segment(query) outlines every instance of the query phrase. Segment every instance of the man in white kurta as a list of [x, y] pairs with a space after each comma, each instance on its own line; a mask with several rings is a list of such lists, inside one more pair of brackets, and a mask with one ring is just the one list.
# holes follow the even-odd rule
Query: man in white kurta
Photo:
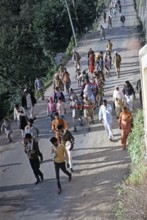
[[100, 108], [99, 113], [99, 120], [103, 122], [106, 133], [111, 141], [113, 140], [113, 135], [111, 127], [112, 125], [112, 106], [109, 104], [107, 104], [107, 100], [103, 100], [103, 103]]

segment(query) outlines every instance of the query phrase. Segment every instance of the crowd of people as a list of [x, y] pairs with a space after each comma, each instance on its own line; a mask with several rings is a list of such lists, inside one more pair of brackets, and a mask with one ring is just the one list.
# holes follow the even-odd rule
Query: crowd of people
[[[131, 131], [133, 123], [133, 114], [132, 116], [134, 97], [135, 99], [135, 90], [129, 81], [125, 81], [122, 91], [116, 84], [111, 100], [113, 105], [108, 102], [108, 100], [104, 99], [104, 91], [105, 81], [112, 76], [112, 68], [114, 67], [118, 79], [121, 75], [121, 56], [117, 51], [113, 49], [113, 44], [109, 38], [103, 51], [93, 51], [91, 47], [87, 54], [87, 69], [82, 69], [82, 57], [77, 50], [73, 50], [73, 62], [75, 70], [75, 78], [77, 81], [77, 87], [82, 90], [77, 94], [72, 87], [71, 73], [62, 65], [59, 66], [58, 71], [54, 76], [53, 85], [53, 96], [48, 97], [47, 102], [47, 117], [50, 117], [52, 131], [54, 132], [54, 136], [49, 139], [52, 145], [51, 152], [54, 161], [58, 191], [59, 195], [62, 191], [59, 173], [60, 168], [68, 177], [68, 181], [72, 181], [72, 172], [74, 172], [72, 160], [72, 151], [74, 147], [74, 136], [70, 130], [66, 117], [67, 111], [71, 111], [71, 113], [73, 124], [73, 132], [78, 132], [78, 124], [81, 126], [86, 126], [88, 133], [91, 129], [90, 125], [95, 123], [94, 119], [96, 112], [98, 115], [99, 121], [103, 123], [106, 134], [111, 142], [114, 140], [112, 127], [113, 121], [112, 113], [114, 108], [116, 118], [118, 121], [118, 126], [121, 130], [121, 145], [123, 150], [126, 149], [128, 136]], [[36, 118], [34, 107], [36, 103], [36, 99], [32, 91], [26, 87], [23, 92], [22, 100], [21, 104], [16, 104], [14, 111], [14, 120], [17, 121], [22, 135], [24, 150], [28, 157], [36, 179], [35, 185], [44, 180], [44, 176], [40, 168], [40, 164], [43, 160], [43, 156], [39, 148], [39, 130], [34, 125], [34, 121]], [[109, 11], [104, 7], [103, 11], [104, 23], [108, 22], [108, 29], [111, 30], [113, 28], [112, 21], [119, 13], [121, 21], [124, 25], [125, 19], [122, 20], [122, 9], [120, 0], [111, 0]], [[9, 142], [12, 142], [12, 136], [11, 121], [5, 117], [1, 129], [4, 130]], [[40, 95], [43, 101], [45, 99], [44, 94], [44, 85], [42, 79], [37, 75], [34, 85], [35, 89]], [[100, 24], [100, 39], [106, 39], [104, 26]]]

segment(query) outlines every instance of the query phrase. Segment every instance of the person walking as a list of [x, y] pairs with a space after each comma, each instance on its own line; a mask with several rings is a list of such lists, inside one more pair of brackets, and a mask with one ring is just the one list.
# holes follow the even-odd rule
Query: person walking
[[104, 11], [103, 9], [103, 15], [104, 23], [106, 23], [107, 14], [105, 9]]
[[62, 100], [61, 96], [58, 100], [57, 104], [56, 105], [56, 109], [59, 115], [62, 119], [65, 119], [65, 115], [66, 111], [65, 104]]
[[108, 42], [106, 46], [106, 52], [107, 50], [110, 54], [112, 51], [112, 49], [113, 45], [111, 41], [109, 39]]
[[122, 24], [122, 28], [125, 24], [125, 16], [122, 14], [121, 13], [120, 20]]
[[89, 117], [91, 118], [93, 125], [94, 123], [94, 118], [93, 114], [94, 112], [93, 111], [94, 107], [92, 102], [90, 100], [89, 101], [87, 96], [85, 93], [83, 96], [83, 99], [84, 97], [83, 102], [84, 115], [86, 126], [88, 127], [88, 131], [90, 131], [90, 128]]
[[100, 26], [100, 32], [101, 40], [104, 39], [105, 41], [105, 30], [103, 26], [101, 24]]
[[57, 139], [59, 140], [59, 133], [58, 128], [57, 128], [59, 124], [62, 125], [63, 125], [64, 129], [67, 129], [68, 131], [68, 126], [65, 120], [59, 117], [59, 113], [57, 111], [54, 116], [55, 119], [52, 121], [52, 131], [54, 131]]
[[55, 74], [55, 78], [53, 82], [53, 86], [54, 92], [57, 87], [58, 87], [60, 91], [64, 91], [64, 84], [62, 80], [64, 79], [62, 78], [63, 79], [59, 78], [59, 77], [58, 73], [56, 76]]
[[112, 30], [112, 18], [109, 14], [108, 19], [108, 26], [109, 30]]
[[133, 108], [133, 101], [135, 97], [135, 91], [133, 87], [129, 81], [125, 81], [125, 83], [122, 91], [125, 97], [126, 103], [128, 106], [130, 112], [132, 112]]
[[44, 84], [41, 78], [37, 75], [34, 83], [35, 90], [39, 92], [39, 93], [42, 98], [43, 101], [44, 99]]
[[13, 141], [12, 136], [11, 121], [9, 118], [5, 117], [1, 126], [1, 132], [4, 132], [6, 136], [6, 138], [7, 138], [9, 143]]
[[[38, 142], [35, 141], [30, 133], [27, 133], [25, 136], [25, 142], [24, 146], [25, 152], [28, 156], [30, 164], [36, 178], [36, 180], [35, 184], [38, 184], [39, 182], [44, 180], [44, 178], [43, 174], [40, 169], [40, 161], [42, 162], [42, 154], [41, 154], [39, 149]], [[40, 160], [39, 159], [40, 157]]]
[[22, 106], [19, 105], [21, 104], [16, 104], [14, 110], [14, 121], [17, 121], [19, 128], [21, 131], [22, 136], [24, 139], [24, 131], [25, 127], [27, 124], [27, 119], [28, 121], [25, 110]]
[[107, 100], [103, 100], [103, 103], [100, 108], [99, 113], [99, 121], [102, 121], [103, 124], [107, 135], [108, 135], [110, 141], [114, 140], [113, 139], [112, 126], [112, 108], [110, 104], [107, 104]]
[[57, 103], [59, 99], [60, 97], [64, 103], [65, 101], [65, 97], [62, 91], [60, 91], [59, 87], [56, 87], [54, 93], [54, 102]]
[[64, 85], [66, 89], [67, 95], [69, 92], [69, 91], [71, 84], [70, 74], [66, 71], [65, 72], [63, 76], [63, 79]]
[[22, 108], [23, 106], [25, 110], [28, 118], [36, 119], [34, 112], [34, 107], [36, 103], [37, 102], [35, 97], [33, 93], [28, 90], [30, 89], [24, 89], [23, 93], [24, 91], [24, 93], [21, 100], [22, 106]]
[[61, 194], [62, 190], [60, 179], [60, 175], [59, 174], [60, 168], [68, 177], [69, 182], [71, 182], [72, 178], [72, 174], [68, 171], [67, 171], [65, 163], [64, 157], [66, 157], [67, 164], [67, 168], [69, 168], [69, 160], [67, 151], [64, 145], [59, 143], [57, 138], [53, 137], [50, 139], [50, 143], [51, 142], [53, 146], [51, 148], [51, 153], [54, 157], [54, 162], [56, 177], [58, 190], [58, 194]]
[[63, 128], [63, 125], [58, 125], [59, 135], [59, 142], [64, 145], [67, 151], [69, 159], [69, 167], [71, 172], [73, 172], [73, 168], [72, 157], [72, 150], [74, 146], [74, 138], [70, 131], [66, 129]]
[[121, 57], [115, 50], [113, 60], [113, 64], [115, 68], [116, 74], [119, 79], [120, 75], [120, 71], [121, 61]]
[[56, 103], [54, 101], [53, 97], [51, 97], [48, 99], [47, 108], [47, 116], [49, 117], [50, 116], [52, 122], [54, 119], [54, 115], [56, 111]]
[[30, 133], [32, 137], [37, 143], [39, 140], [39, 136], [38, 138], [39, 134], [39, 129], [37, 128], [33, 125], [34, 121], [33, 119], [29, 119], [28, 121], [28, 125], [26, 126], [24, 131], [25, 133], [25, 135], [29, 133], [29, 135]]
[[79, 68], [80, 70], [80, 61], [81, 57], [77, 51], [75, 50], [73, 50], [73, 58], [75, 69], [76, 72]]
[[82, 123], [81, 110], [82, 106], [79, 104], [81, 104], [76, 97], [72, 96], [70, 97], [71, 101], [70, 103], [70, 107], [72, 110], [72, 116], [74, 128], [75, 133], [77, 130], [76, 123], [77, 119], [79, 119], [82, 127]]
[[122, 108], [124, 104], [124, 97], [121, 91], [120, 91], [118, 86], [116, 86], [114, 91], [113, 94], [113, 99], [114, 107], [116, 114], [117, 120], [119, 117], [120, 113], [122, 110]]
[[89, 71], [92, 77], [95, 67], [95, 58], [92, 53], [90, 54], [88, 60], [89, 58], [88, 63], [88, 65]]
[[119, 126], [121, 130], [121, 145], [123, 150], [127, 149], [126, 148], [127, 138], [132, 129], [133, 117], [131, 112], [129, 112], [127, 107], [123, 107], [119, 117]]

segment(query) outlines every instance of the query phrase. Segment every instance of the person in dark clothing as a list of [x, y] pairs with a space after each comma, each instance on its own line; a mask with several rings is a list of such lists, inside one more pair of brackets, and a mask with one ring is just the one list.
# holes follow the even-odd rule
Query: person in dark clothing
[[65, 101], [65, 97], [62, 91], [61, 92], [57, 86], [54, 93], [54, 102], [57, 103], [59, 99], [60, 97], [64, 103]]
[[[24, 144], [25, 152], [28, 156], [30, 164], [35, 176], [37, 181], [34, 183], [36, 184], [40, 183], [39, 182], [44, 180], [44, 178], [43, 174], [40, 170], [40, 161], [42, 162], [43, 161], [43, 157], [42, 154], [39, 149], [38, 142], [37, 142], [33, 139], [31, 134], [29, 133], [28, 132], [25, 136]], [[40, 160], [39, 159], [40, 157]]]
[[135, 97], [135, 92], [133, 87], [129, 81], [125, 81], [125, 84], [122, 91], [125, 97], [126, 101], [127, 104], [130, 111], [132, 112], [133, 108], [133, 101]]
[[141, 84], [141, 80], [140, 78], [137, 82], [136, 89], [138, 91], [139, 95], [140, 103], [142, 107], [142, 89]]
[[68, 156], [65, 146], [62, 144], [58, 143], [58, 139], [54, 137], [53, 136], [50, 140], [50, 141], [52, 144], [53, 145], [51, 149], [51, 152], [54, 156], [54, 163], [56, 175], [57, 184], [58, 188], [58, 194], [61, 194], [62, 190], [60, 181], [60, 177], [59, 173], [60, 169], [69, 177], [69, 182], [71, 181], [72, 177], [71, 173], [67, 171], [65, 164], [64, 156], [66, 156], [67, 166], [69, 169], [69, 162], [68, 164], [69, 160]]

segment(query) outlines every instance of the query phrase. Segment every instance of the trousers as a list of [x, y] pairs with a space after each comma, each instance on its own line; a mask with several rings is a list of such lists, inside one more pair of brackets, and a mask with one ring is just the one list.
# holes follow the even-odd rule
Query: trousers
[[31, 167], [37, 180], [39, 180], [39, 177], [43, 178], [41, 177], [43, 177], [43, 173], [41, 172], [39, 168], [40, 168], [40, 163], [38, 158], [36, 159], [29, 159]]
[[56, 177], [57, 183], [58, 188], [61, 189], [60, 176], [60, 169], [68, 176], [70, 177], [71, 175], [71, 173], [67, 171], [65, 164], [65, 162], [58, 163], [54, 162], [55, 168]]

